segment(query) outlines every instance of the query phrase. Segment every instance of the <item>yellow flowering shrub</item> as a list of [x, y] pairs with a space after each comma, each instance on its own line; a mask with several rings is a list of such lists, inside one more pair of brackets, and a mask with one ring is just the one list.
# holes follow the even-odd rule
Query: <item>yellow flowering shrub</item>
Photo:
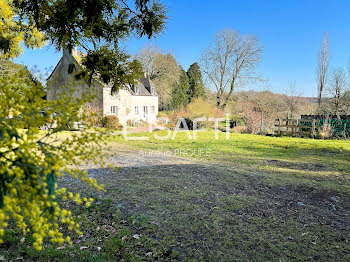
[[[43, 99], [45, 94], [42, 86], [28, 77], [28, 72], [24, 71], [16, 75], [0, 78], [0, 243], [9, 224], [17, 226], [26, 235], [31, 235], [34, 240], [33, 246], [38, 250], [42, 249], [44, 239], [48, 238], [52, 243], [60, 244], [65, 243], [73, 244], [69, 236], [64, 236], [60, 229], [64, 227], [81, 235], [80, 225], [75, 222], [71, 212], [61, 207], [61, 201], [70, 201], [89, 206], [94, 199], [83, 197], [57, 185], [57, 180], [65, 176], [71, 176], [99, 190], [105, 190], [97, 182], [79, 169], [80, 162], [94, 159], [100, 148], [100, 134], [95, 132], [67, 132], [63, 135], [59, 135], [75, 122], [82, 119], [79, 110], [82, 103], [86, 102], [88, 98], [77, 99], [73, 101], [69, 98], [69, 92], [60, 96], [57, 101], [47, 101]], [[42, 131], [38, 128], [48, 123], [55, 123], [47, 131]]]
[[25, 22], [15, 17], [17, 13], [15, 9], [11, 4], [12, 1], [8, 0], [1, 0], [0, 3], [0, 59], [14, 58], [20, 55], [22, 51], [21, 43], [24, 43], [28, 48], [42, 47], [45, 43], [45, 36], [34, 27], [32, 23]]

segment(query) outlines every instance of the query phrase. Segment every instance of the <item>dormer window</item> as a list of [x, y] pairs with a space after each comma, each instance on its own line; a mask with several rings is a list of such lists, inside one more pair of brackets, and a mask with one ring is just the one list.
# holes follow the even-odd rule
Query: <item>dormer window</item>
[[155, 88], [153, 87], [151, 87], [151, 95], [155, 95]]
[[134, 91], [135, 89], [135, 94], [140, 94], [140, 88], [136, 86], [135, 85]]

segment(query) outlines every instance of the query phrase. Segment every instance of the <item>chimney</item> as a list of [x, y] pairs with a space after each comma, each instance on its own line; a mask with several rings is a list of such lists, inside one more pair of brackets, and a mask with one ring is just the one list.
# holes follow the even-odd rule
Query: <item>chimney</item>
[[79, 56], [78, 53], [77, 47], [75, 46], [73, 46], [71, 54], [73, 54], [71, 55], [75, 57]]
[[66, 55], [64, 54], [69, 54], [75, 57], [79, 56], [78, 55], [78, 51], [76, 46], [73, 46], [71, 50], [71, 52], [67, 47], [63, 49], [63, 54]]

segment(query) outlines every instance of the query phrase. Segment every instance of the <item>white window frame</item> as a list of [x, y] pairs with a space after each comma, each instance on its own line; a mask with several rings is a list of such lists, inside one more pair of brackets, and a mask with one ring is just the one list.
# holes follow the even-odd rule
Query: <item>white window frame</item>
[[148, 115], [148, 106], [143, 106], [143, 115], [145, 119]]
[[138, 106], [135, 106], [134, 109], [135, 115], [138, 115], [139, 113], [139, 111]]
[[151, 113], [155, 113], [155, 106], [151, 106]]
[[118, 107], [116, 106], [111, 106], [111, 114], [118, 114]]
[[151, 95], [155, 95], [155, 88], [153, 87], [151, 87]]

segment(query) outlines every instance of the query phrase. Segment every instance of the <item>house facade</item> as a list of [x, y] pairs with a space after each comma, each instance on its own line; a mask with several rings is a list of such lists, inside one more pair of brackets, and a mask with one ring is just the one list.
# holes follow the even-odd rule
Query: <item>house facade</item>
[[72, 72], [72, 68], [79, 70], [81, 67], [79, 63], [81, 55], [75, 49], [71, 52], [64, 50], [62, 57], [47, 80], [47, 100], [56, 100], [62, 92], [72, 91], [71, 97], [81, 98], [84, 94], [93, 93], [94, 99], [92, 103], [94, 107], [98, 108], [103, 116], [115, 115], [119, 118], [119, 122], [124, 125], [124, 123], [130, 122], [134, 124], [145, 122], [149, 124], [155, 122], [158, 114], [158, 97], [155, 86], [151, 80], [144, 78], [137, 80], [135, 85], [131, 86], [128, 85], [116, 92], [112, 94], [110, 87], [94, 79], [89, 87], [85, 82], [74, 79]]

